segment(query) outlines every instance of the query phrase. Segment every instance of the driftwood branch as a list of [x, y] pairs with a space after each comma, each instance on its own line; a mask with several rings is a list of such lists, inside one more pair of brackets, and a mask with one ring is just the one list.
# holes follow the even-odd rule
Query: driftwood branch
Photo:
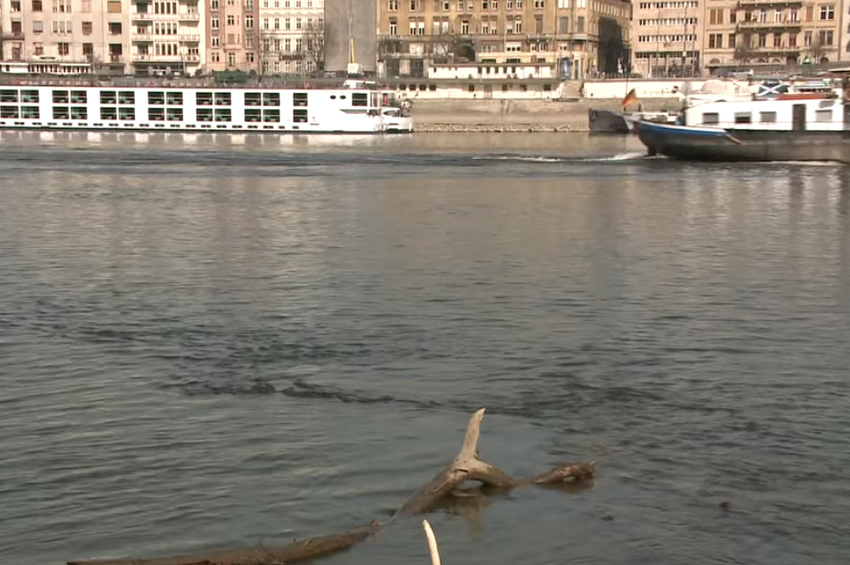
[[432, 528], [427, 520], [423, 520], [423, 526], [425, 530], [430, 552], [432, 565], [441, 565], [441, 561], [436, 538]]
[[[392, 519], [381, 524], [375, 521], [364, 527], [337, 534], [311, 538], [281, 546], [262, 546], [216, 551], [192, 555], [146, 559], [134, 559], [71, 561], [67, 565], [275, 565], [301, 562], [346, 550], [370, 538], [379, 530], [399, 518], [426, 513], [434, 508], [468, 481], [476, 481], [502, 494], [522, 485], [553, 485], [568, 482], [584, 482], [592, 479], [594, 472], [593, 463], [581, 463], [562, 466], [528, 479], [516, 479], [497, 467], [479, 459], [477, 455], [481, 423], [486, 409], [482, 408], [472, 415], [467, 427], [463, 445], [452, 463], [425, 485], [397, 510]], [[435, 565], [439, 565], [439, 557], [434, 538], [432, 549], [432, 560], [436, 554]], [[430, 528], [426, 520], [424, 526], [428, 535]], [[429, 536], [429, 543], [433, 534], [432, 530]]]

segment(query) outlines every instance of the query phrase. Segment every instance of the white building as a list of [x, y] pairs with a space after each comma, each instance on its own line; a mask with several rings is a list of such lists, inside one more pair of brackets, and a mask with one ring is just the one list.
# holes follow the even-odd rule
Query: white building
[[259, 0], [260, 36], [260, 49], [264, 73], [273, 74], [293, 74], [312, 73], [322, 66], [324, 58], [324, 0]]

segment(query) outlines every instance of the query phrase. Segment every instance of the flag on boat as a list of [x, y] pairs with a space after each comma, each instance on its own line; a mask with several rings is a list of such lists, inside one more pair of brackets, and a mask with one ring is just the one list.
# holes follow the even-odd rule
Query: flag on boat
[[632, 88], [623, 100], [621, 106], [625, 107], [634, 102], [638, 99], [635, 88]]

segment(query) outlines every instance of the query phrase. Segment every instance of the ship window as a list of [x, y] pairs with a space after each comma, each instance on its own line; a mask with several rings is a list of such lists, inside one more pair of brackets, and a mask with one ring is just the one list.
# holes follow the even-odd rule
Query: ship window
[[711, 112], [707, 113], [702, 113], [702, 124], [719, 124], [719, 113], [715, 112]]
[[736, 112], [734, 116], [734, 124], [748, 124], [752, 123], [752, 118], [750, 112]]
[[167, 108], [167, 121], [183, 121], [183, 108]]
[[333, 100], [337, 99], [336, 98], [336, 95], [330, 95], [330, 99]]
[[87, 107], [72, 106], [70, 110], [71, 112], [71, 119], [76, 120], [87, 120]]
[[68, 104], [69, 100], [69, 95], [68, 91], [62, 90], [53, 90], [52, 93], [52, 100], [54, 104]]
[[198, 122], [211, 122], [213, 117], [211, 108], [198, 108], [196, 114]]
[[352, 93], [352, 106], [368, 106], [368, 97], [367, 93]]
[[162, 108], [150, 107], [152, 108], [148, 108], [148, 120], [153, 121], [164, 121], [164, 109]]
[[293, 109], [293, 123], [308, 123], [308, 111], [305, 109]]
[[263, 111], [263, 122], [269, 122], [280, 123], [280, 111], [277, 109], [267, 109]]
[[257, 92], [251, 93], [245, 93], [245, 106], [261, 106], [261, 93]]
[[[261, 122], [261, 109], [256, 109], [250, 108], [245, 110], [245, 122]], [[259, 99], [258, 97], [257, 103], [259, 103]]]
[[101, 104], [116, 104], [116, 91], [100, 91], [100, 100]]
[[39, 92], [36, 90], [21, 90], [21, 103], [39, 103]]
[[213, 101], [212, 92], [197, 92], [196, 95], [196, 105], [203, 106], [212, 105]]
[[124, 107], [119, 108], [119, 120], [135, 120], [135, 108], [129, 107], [130, 108]]
[[169, 92], [166, 94], [167, 100], [167, 105], [183, 105], [183, 92]]
[[17, 106], [0, 106], [0, 118], [7, 119], [19, 119], [19, 110]]
[[164, 93], [160, 91], [152, 91], [148, 93], [148, 105], [160, 105], [164, 104]]
[[18, 103], [18, 90], [0, 90], [0, 103]]
[[117, 111], [115, 107], [100, 107], [100, 120], [107, 120], [116, 119], [117, 115]]
[[53, 119], [58, 120], [67, 120], [70, 116], [70, 112], [68, 106], [54, 106], [52, 109]]
[[215, 95], [215, 105], [220, 105], [227, 106], [231, 104], [231, 92], [216, 92]]
[[71, 104], [83, 104], [87, 103], [87, 95], [86, 91], [74, 90], [70, 91]]
[[263, 93], [263, 104], [266, 106], [280, 106], [280, 93]]
[[39, 119], [39, 108], [36, 106], [21, 106], [21, 118], [26, 119]]
[[817, 109], [815, 113], [816, 122], [830, 122], [832, 119], [832, 109]]
[[135, 99], [134, 92], [130, 91], [122, 91], [118, 93], [119, 104], [135, 104]]
[[308, 93], [304, 92], [297, 92], [293, 94], [293, 106], [299, 107], [303, 107], [308, 105]]
[[215, 122], [231, 122], [231, 110], [226, 108], [215, 109]]
[[776, 123], [777, 119], [777, 113], [774, 111], [769, 111], [765, 112], [760, 112], [760, 122], [765, 123]]

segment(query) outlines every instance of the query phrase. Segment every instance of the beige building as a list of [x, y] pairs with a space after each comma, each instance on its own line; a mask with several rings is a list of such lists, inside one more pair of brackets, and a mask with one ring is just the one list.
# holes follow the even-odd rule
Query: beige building
[[194, 74], [202, 64], [201, 52], [202, 40], [202, 18], [198, 0], [130, 0], [131, 38], [131, 59], [136, 74]]
[[710, 69], [720, 66], [743, 66], [750, 67], [762, 64], [825, 63], [839, 61], [842, 54], [841, 43], [846, 22], [847, 5], [841, 2], [805, 2], [801, 0], [706, 0], [704, 43], [705, 66]]
[[205, 70], [210, 71], [238, 70], [248, 72], [260, 72], [259, 3], [264, 0], [202, 0], [206, 2], [205, 27]]
[[263, 72], [269, 74], [310, 74], [322, 69], [324, 58], [324, 0], [261, 0], [259, 12], [260, 23], [259, 38]]
[[532, 64], [559, 69], [561, 76], [578, 78], [599, 73], [616, 73], [628, 65], [629, 27], [632, 4], [616, 0], [378, 0], [378, 46], [379, 72], [388, 77], [421, 77], [427, 74], [425, 69], [434, 64], [490, 63], [499, 65]]
[[25, 63], [29, 72], [42, 72], [59, 73], [99, 71], [131, 72], [132, 62], [129, 57], [130, 49], [130, 17], [129, 2], [118, 0], [0, 0], [0, 57], [5, 61]]
[[648, 77], [683, 76], [693, 76], [699, 73], [703, 40], [703, 6], [708, 0], [663, 0], [661, 1], [641, 1], [634, 4], [631, 32], [632, 60], [632, 70]]

